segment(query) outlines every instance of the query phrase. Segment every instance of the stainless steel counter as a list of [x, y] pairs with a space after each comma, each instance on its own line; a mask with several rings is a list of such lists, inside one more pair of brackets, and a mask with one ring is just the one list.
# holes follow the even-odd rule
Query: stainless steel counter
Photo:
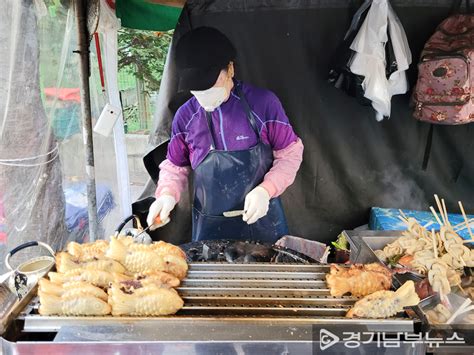
[[[345, 318], [345, 313], [357, 299], [345, 296], [336, 298], [331, 296], [325, 282], [325, 276], [329, 269], [329, 265], [265, 264], [192, 263], [187, 277], [178, 289], [186, 304], [175, 316], [142, 318], [134, 317], [64, 317], [39, 315], [37, 298], [33, 297], [13, 323], [19, 337], [2, 339], [2, 346], [4, 354], [15, 354], [34, 349], [35, 353], [48, 354], [63, 353], [112, 353], [116, 354], [155, 353], [218, 354], [272, 354], [285, 353], [312, 354], [314, 350], [320, 350], [320, 336], [322, 331], [334, 326], [346, 331], [371, 332], [414, 332], [419, 325], [419, 320], [402, 313], [399, 317], [381, 320]], [[425, 344], [401, 344], [398, 349], [386, 349], [371, 343], [363, 345], [364, 351], [373, 354], [421, 354], [425, 352]], [[339, 353], [348, 351], [343, 342], [335, 341], [329, 352]]]

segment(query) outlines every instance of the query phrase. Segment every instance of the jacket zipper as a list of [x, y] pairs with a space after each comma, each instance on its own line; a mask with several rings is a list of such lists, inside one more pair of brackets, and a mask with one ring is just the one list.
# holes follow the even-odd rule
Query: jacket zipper
[[226, 143], [224, 134], [223, 119], [222, 112], [220, 107], [218, 107], [219, 118], [220, 124], [220, 133], [224, 148], [224, 150], [228, 150]]

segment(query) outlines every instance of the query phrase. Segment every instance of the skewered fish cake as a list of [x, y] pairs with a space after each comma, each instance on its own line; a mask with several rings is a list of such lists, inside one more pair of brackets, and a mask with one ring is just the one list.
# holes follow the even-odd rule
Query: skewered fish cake
[[40, 301], [39, 313], [42, 315], [57, 315], [86, 316], [105, 315], [110, 314], [111, 308], [109, 304], [98, 298], [90, 295], [82, 295], [67, 297], [60, 297], [45, 293], [39, 293]]
[[119, 283], [113, 283], [109, 289], [109, 303], [112, 309], [112, 314], [115, 316], [127, 315], [136, 316], [157, 316], [174, 314], [185, 304], [178, 294], [174, 289], [159, 287], [153, 284], [143, 285], [138, 281], [134, 281], [134, 286], [129, 286]]
[[355, 303], [354, 307], [350, 309], [346, 315], [349, 318], [357, 317], [364, 318], [385, 318], [393, 316], [402, 311], [404, 307], [413, 306], [418, 304], [421, 301], [415, 291], [414, 283], [410, 280], [405, 283], [396, 292], [382, 290], [369, 295], [360, 300]]
[[400, 245], [398, 241], [398, 240], [394, 242], [390, 244], [389, 244], [383, 248], [384, 256], [385, 254], [386, 258], [390, 258], [392, 257], [403, 253], [403, 249]]
[[99, 287], [104, 288], [108, 287], [111, 282], [115, 282], [124, 281], [132, 278], [124, 274], [116, 273], [112, 273], [105, 271], [93, 270], [75, 269], [63, 274], [54, 272], [49, 272], [48, 275], [49, 279], [54, 283], [58, 284], [62, 284], [67, 282], [78, 281], [84, 281], [92, 284]]
[[64, 252], [61, 252], [56, 254], [56, 270], [61, 273], [64, 273], [76, 269], [100, 270], [104, 271], [121, 273], [125, 273], [126, 271], [125, 267], [118, 262], [112, 259], [102, 257], [98, 259], [94, 259], [87, 261], [81, 261], [68, 253]]
[[90, 260], [95, 258], [99, 258], [103, 257], [108, 246], [108, 242], [104, 240], [98, 240], [91, 243], [78, 244], [80, 243], [72, 242], [68, 243], [67, 248], [67, 252], [78, 259], [78, 261], [85, 261]]
[[388, 269], [377, 263], [364, 265], [360, 264], [355, 264], [348, 268], [341, 267], [335, 264], [331, 265], [330, 273], [326, 277], [327, 284], [330, 289], [331, 296], [338, 297], [350, 292], [353, 296], [360, 297], [370, 294], [376, 291], [390, 289], [391, 285], [392, 275]]
[[73, 297], [78, 297], [82, 295], [87, 295], [96, 297], [105, 301], [107, 301], [108, 295], [102, 289], [92, 285], [92, 284], [82, 281], [69, 282], [62, 284], [56, 284], [44, 278], [39, 281], [39, 288], [38, 293], [45, 293], [60, 297], [64, 297], [68, 298]]

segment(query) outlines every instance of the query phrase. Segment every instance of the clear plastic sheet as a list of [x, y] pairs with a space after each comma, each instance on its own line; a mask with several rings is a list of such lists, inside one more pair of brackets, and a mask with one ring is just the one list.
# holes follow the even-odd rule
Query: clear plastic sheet
[[[50, 0], [6, 0], [0, 3], [0, 136], [0, 272], [5, 272], [4, 259], [5, 253], [20, 244], [33, 240], [44, 241], [58, 251], [70, 240], [88, 241], [88, 226], [85, 172], [85, 160], [80, 109], [79, 55], [73, 52], [77, 49], [76, 21], [72, 7], [63, 4], [69, 3]], [[94, 136], [94, 147], [97, 190], [97, 204], [99, 220], [99, 237], [106, 237], [111, 234], [120, 220], [117, 204], [118, 189], [113, 137]], [[95, 43], [91, 42], [91, 77], [90, 82], [93, 125], [107, 100], [101, 86]], [[15, 265], [41, 252], [39, 248], [28, 248], [11, 259]]]

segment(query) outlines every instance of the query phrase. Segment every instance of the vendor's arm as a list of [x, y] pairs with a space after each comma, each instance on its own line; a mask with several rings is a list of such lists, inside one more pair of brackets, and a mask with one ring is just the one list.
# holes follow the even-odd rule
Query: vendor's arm
[[274, 159], [272, 167], [265, 176], [261, 186], [267, 190], [271, 198], [281, 195], [294, 181], [302, 161], [304, 147], [302, 141], [295, 133], [278, 98], [272, 93], [270, 93], [264, 117], [258, 117], [263, 123], [261, 134], [262, 140], [272, 146]]
[[173, 121], [171, 139], [168, 145], [167, 159], [160, 164], [160, 171], [159, 178], [155, 195], [157, 198], [162, 195], [170, 195], [174, 197], [177, 202], [180, 200], [181, 193], [186, 189], [186, 185], [188, 181], [188, 177], [190, 172], [189, 149], [185, 139], [187, 134], [180, 123], [178, 114]]
[[169, 160], [167, 159], [160, 164], [160, 170], [159, 179], [154, 197], [158, 197], [164, 194], [170, 195], [174, 197], [176, 201], [179, 201], [182, 193], [186, 188], [187, 183], [190, 170], [190, 166], [181, 167], [174, 164]]

